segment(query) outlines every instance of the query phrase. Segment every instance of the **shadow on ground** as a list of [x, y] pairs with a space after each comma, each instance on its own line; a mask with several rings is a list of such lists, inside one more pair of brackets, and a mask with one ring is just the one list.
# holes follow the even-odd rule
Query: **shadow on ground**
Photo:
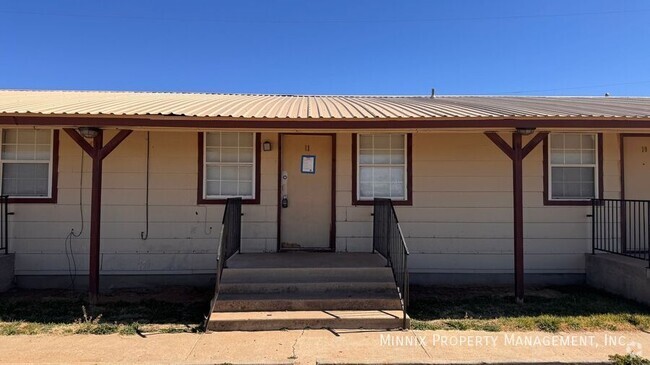
[[647, 330], [650, 326], [650, 307], [585, 286], [558, 286], [550, 287], [527, 288], [524, 304], [516, 304], [511, 288], [468, 288], [412, 287], [409, 314], [414, 320], [416, 328], [427, 329], [459, 329], [502, 330], [542, 330], [554, 332], [560, 330], [613, 330], [636, 329]]
[[[565, 286], [528, 288], [524, 304], [516, 304], [510, 288], [469, 288], [420, 287], [414, 286], [411, 290], [411, 303], [409, 311], [414, 329], [438, 330], [442, 329], [500, 331], [520, 330], [565, 331], [602, 330], [650, 330], [650, 307], [583, 286]], [[96, 305], [90, 305], [86, 294], [60, 290], [17, 290], [0, 295], [0, 335], [53, 333], [60, 334], [91, 333], [96, 334], [120, 333], [125, 334], [188, 332], [200, 332], [204, 316], [208, 314], [210, 300], [213, 294], [211, 288], [176, 287], [156, 290], [118, 290], [103, 294]]]
[[[105, 327], [106, 333], [119, 332], [120, 325], [127, 326], [133, 330], [128, 332], [137, 332], [138, 328], [145, 324], [160, 325], [167, 325], [180, 331], [194, 331], [198, 329], [209, 310], [209, 304], [212, 294], [209, 289], [187, 288], [183, 287], [157, 290], [117, 290], [103, 294], [94, 306], [89, 303], [87, 294], [60, 290], [16, 290], [0, 295], [0, 334], [11, 334], [18, 328], [31, 327], [34, 331], [39, 332], [34, 326], [39, 325], [43, 326], [42, 331], [56, 326], [75, 325], [88, 328], [98, 324], [108, 324], [113, 327]], [[4, 332], [2, 325], [9, 329]], [[79, 333], [76, 329], [70, 333]], [[24, 333], [19, 329], [16, 333]]]

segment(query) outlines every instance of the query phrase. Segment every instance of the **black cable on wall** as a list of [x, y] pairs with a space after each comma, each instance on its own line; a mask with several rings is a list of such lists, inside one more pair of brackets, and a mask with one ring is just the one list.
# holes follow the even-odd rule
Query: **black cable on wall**
[[141, 232], [140, 238], [147, 241], [149, 233], [149, 181], [150, 159], [150, 133], [151, 132], [147, 131], [146, 159], [146, 192], [145, 197], [146, 195], [145, 206], [145, 231]]

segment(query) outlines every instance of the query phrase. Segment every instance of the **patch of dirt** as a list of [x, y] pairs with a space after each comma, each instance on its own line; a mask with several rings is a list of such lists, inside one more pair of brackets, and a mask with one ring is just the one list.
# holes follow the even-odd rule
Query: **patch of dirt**
[[529, 295], [533, 295], [546, 298], [560, 298], [564, 296], [565, 296], [565, 294], [557, 290], [549, 288], [540, 288], [542, 289], [532, 290], [530, 291]]
[[[488, 296], [505, 297], [514, 296], [514, 286], [460, 286], [410, 286], [410, 293], [413, 297], [425, 299], [436, 298], [453, 298], [457, 299], [470, 298], [480, 296]], [[537, 296], [547, 298], [560, 298], [566, 294], [552, 287], [542, 286], [540, 287], [527, 287], [525, 290], [527, 296]]]
[[155, 300], [172, 303], [182, 303], [204, 301], [209, 301], [212, 297], [213, 291], [207, 288], [202, 288], [182, 286], [157, 289], [123, 289], [115, 290], [100, 295], [99, 301], [102, 303], [108, 303], [117, 301], [134, 302], [138, 302], [144, 300]]
[[[99, 303], [124, 302], [138, 302], [144, 300], [156, 300], [164, 302], [177, 303], [182, 303], [208, 301], [212, 298], [213, 293], [212, 288], [207, 288], [183, 286], [175, 286], [153, 289], [115, 289], [101, 293], [98, 299]], [[42, 301], [51, 299], [76, 298], [86, 293], [82, 291], [74, 292], [70, 290], [60, 289], [14, 289], [7, 292], [0, 294], [0, 299], [5, 298]]]
[[513, 295], [513, 288], [504, 286], [494, 286], [490, 287], [482, 286], [410, 286], [410, 292], [411, 296], [419, 298], [467, 298], [479, 296], [504, 296]]

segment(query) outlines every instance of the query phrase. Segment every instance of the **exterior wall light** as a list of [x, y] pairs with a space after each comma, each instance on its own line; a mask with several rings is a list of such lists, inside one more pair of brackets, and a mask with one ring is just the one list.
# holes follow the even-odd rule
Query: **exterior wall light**
[[516, 128], [516, 132], [521, 135], [530, 135], [534, 133], [535, 129], [536, 128]]
[[270, 151], [272, 150], [272, 146], [271, 142], [267, 140], [263, 142], [263, 151]]
[[79, 127], [77, 130], [84, 138], [91, 139], [96, 137], [99, 133], [100, 129], [95, 127]]

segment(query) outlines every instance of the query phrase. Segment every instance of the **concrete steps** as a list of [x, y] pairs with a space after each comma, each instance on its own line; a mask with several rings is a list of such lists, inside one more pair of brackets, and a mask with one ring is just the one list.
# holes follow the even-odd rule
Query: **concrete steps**
[[[280, 311], [258, 312], [227, 312], [221, 313], [209, 322], [209, 330], [218, 331], [255, 331], [284, 329], [325, 328], [348, 329], [382, 329], [401, 328], [403, 324], [403, 314], [401, 310], [395, 311], [356, 310], [352, 311]], [[407, 316], [407, 327], [411, 320]]]
[[220, 293], [208, 323], [208, 330], [245, 330], [297, 328], [354, 328], [383, 329], [401, 328], [403, 324], [400, 300], [391, 269], [386, 267], [384, 259], [377, 254], [350, 254], [293, 252], [276, 254], [242, 254], [234, 256], [223, 271]]
[[320, 267], [304, 268], [233, 268], [229, 267], [223, 270], [222, 284], [237, 283], [284, 283], [288, 282], [297, 283], [340, 282], [347, 282], [351, 281], [360, 282], [384, 282], [389, 281], [393, 282], [393, 277], [391, 269], [386, 267], [357, 267], [327, 268]]
[[302, 282], [284, 283], [280, 282], [262, 283], [230, 283], [222, 284], [220, 292], [221, 295], [230, 294], [244, 294], [281, 293], [335, 293], [339, 291], [355, 291], [355, 293], [382, 293], [393, 294], [396, 289], [394, 283], [385, 281], [377, 282], [341, 282], [331, 281], [329, 282]]
[[254, 311], [277, 311], [296, 310], [300, 311], [319, 310], [399, 310], [402, 306], [396, 293], [356, 293], [351, 291], [347, 292], [313, 293], [309, 292], [303, 293], [289, 292], [275, 293], [253, 294], [248, 293], [240, 294], [220, 294], [215, 306], [215, 312]]

